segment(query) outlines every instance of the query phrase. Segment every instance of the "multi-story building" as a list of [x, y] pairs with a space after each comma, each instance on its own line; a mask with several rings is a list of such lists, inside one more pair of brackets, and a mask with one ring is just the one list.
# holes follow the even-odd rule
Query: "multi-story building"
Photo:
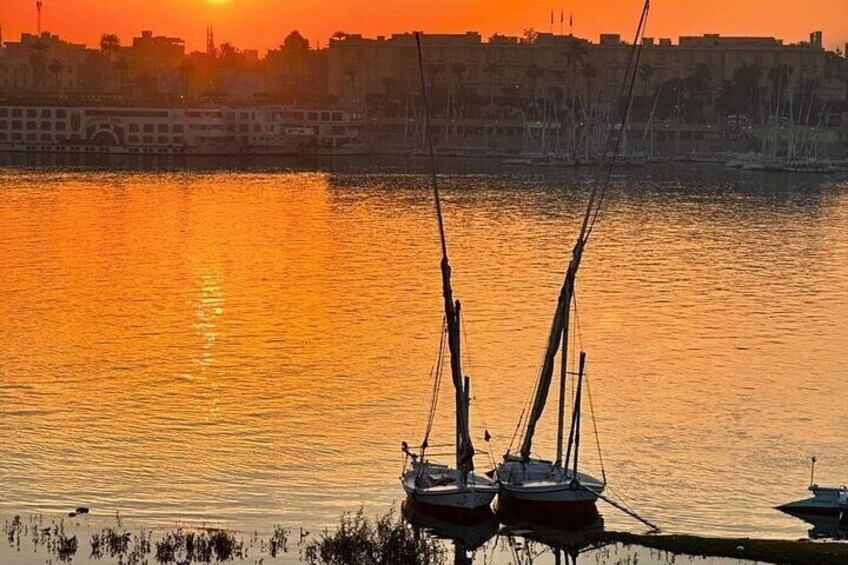
[[86, 45], [69, 43], [48, 32], [39, 35], [23, 33], [19, 42], [5, 42], [0, 49], [0, 93], [13, 93], [48, 92], [71, 90], [77, 90], [79, 86], [81, 66], [87, 55]]
[[[436, 87], [462, 88], [476, 95], [508, 93], [517, 89], [556, 89], [567, 94], [574, 89], [618, 89], [627, 65], [630, 46], [616, 34], [603, 34], [597, 44], [570, 35], [530, 34], [521, 38], [495, 35], [485, 42], [477, 32], [454, 35], [422, 35], [423, 52], [429, 74]], [[769, 70], [782, 66], [789, 67], [789, 88], [796, 88], [806, 80], [824, 81], [825, 59], [821, 33], [815, 31], [810, 42], [788, 45], [775, 38], [747, 37], [723, 37], [717, 34], [709, 34], [699, 37], [681, 37], [676, 44], [666, 38], [645, 38], [641, 64], [652, 71], [643, 74], [640, 87], [652, 92], [662, 82], [691, 76], [701, 68], [716, 88], [726, 81], [732, 81], [736, 72], [746, 65], [761, 69], [761, 80], [767, 80]], [[417, 81], [416, 49], [413, 34], [397, 34], [390, 37], [364, 38], [359, 35], [347, 35], [331, 40], [329, 47], [328, 87], [330, 94], [349, 102], [360, 102], [372, 95], [384, 94], [394, 89], [414, 89]]]

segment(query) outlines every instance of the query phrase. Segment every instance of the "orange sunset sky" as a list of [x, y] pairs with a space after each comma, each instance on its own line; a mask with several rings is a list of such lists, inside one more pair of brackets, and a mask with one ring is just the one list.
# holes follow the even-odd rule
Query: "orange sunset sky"
[[[214, 26], [217, 43], [228, 41], [240, 47], [264, 50], [277, 45], [288, 32], [296, 28], [315, 44], [326, 45], [329, 35], [338, 30], [372, 36], [420, 29], [429, 32], [460, 32], [477, 29], [486, 37], [492, 33], [519, 34], [528, 26], [544, 32], [549, 29], [551, 8], [556, 12], [555, 32], [559, 30], [559, 10], [564, 8], [566, 33], [568, 29], [568, 13], [574, 13], [575, 34], [595, 40], [600, 32], [618, 32], [629, 35], [634, 27], [642, 0], [306, 0], [44, 0], [43, 28], [75, 42], [97, 44], [101, 32], [117, 33], [125, 44], [142, 29], [151, 29], [160, 34], [186, 38], [189, 50], [204, 49], [206, 25]], [[811, 30], [823, 30], [828, 48], [844, 47], [848, 37], [848, 0], [653, 0], [647, 36], [672, 37], [716, 32], [725, 35], [773, 35], [791, 42], [807, 39]], [[0, 19], [5, 40], [16, 39], [22, 31], [35, 31], [35, 0], [1, 0]]]

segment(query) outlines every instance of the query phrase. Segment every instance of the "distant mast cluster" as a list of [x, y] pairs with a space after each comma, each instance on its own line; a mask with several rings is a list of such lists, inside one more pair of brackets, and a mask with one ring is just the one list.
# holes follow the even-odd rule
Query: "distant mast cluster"
[[42, 33], [42, 16], [43, 0], [36, 0], [37, 20], [37, 34], [40, 36]]
[[[565, 20], [564, 15], [564, 8], [561, 6], [559, 16], [559, 22], [560, 26], [559, 33], [560, 35], [564, 35], [564, 24]], [[554, 8], [550, 8], [550, 33], [554, 34], [555, 14]], [[573, 12], [569, 14], [569, 35], [572, 36], [574, 35], [574, 17]]]

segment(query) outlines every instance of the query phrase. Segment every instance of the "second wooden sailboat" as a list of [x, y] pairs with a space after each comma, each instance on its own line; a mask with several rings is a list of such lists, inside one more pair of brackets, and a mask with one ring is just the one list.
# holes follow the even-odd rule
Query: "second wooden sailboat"
[[[621, 148], [625, 128], [621, 126], [611, 152], [603, 152], [611, 158], [606, 169], [601, 168], [603, 178], [593, 185], [578, 235], [559, 295], [541, 369], [538, 378], [519, 453], [508, 453], [496, 470], [501, 489], [499, 507], [505, 513], [522, 518], [565, 526], [580, 526], [582, 519], [597, 515], [596, 502], [600, 497], [640, 520], [637, 515], [603, 496], [607, 482], [578, 471], [581, 428], [582, 393], [585, 374], [586, 353], [580, 352], [578, 372], [568, 372], [568, 350], [571, 312], [574, 302], [576, 279], [583, 255], [601, 208], [610, 181], [612, 169]], [[560, 357], [559, 397], [557, 425], [556, 456], [552, 461], [532, 456], [532, 450], [538, 424], [543, 416], [554, 379], [555, 366], [558, 353]], [[620, 124], [627, 124], [641, 49], [639, 40], [643, 33], [650, 4], [646, 0], [639, 23], [621, 93], [627, 99]], [[565, 437], [566, 382], [569, 376], [577, 377], [576, 388], [567, 443]]]

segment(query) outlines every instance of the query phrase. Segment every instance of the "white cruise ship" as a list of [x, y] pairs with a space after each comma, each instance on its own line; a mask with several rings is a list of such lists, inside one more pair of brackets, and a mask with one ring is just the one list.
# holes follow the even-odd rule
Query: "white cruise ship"
[[292, 155], [299, 154], [352, 154], [365, 152], [360, 141], [361, 115], [350, 111], [262, 106], [258, 107], [226, 107], [212, 108], [47, 106], [0, 105], [0, 151], [17, 152], [104, 153], [170, 155], [175, 154], [224, 155], [257, 154]]

